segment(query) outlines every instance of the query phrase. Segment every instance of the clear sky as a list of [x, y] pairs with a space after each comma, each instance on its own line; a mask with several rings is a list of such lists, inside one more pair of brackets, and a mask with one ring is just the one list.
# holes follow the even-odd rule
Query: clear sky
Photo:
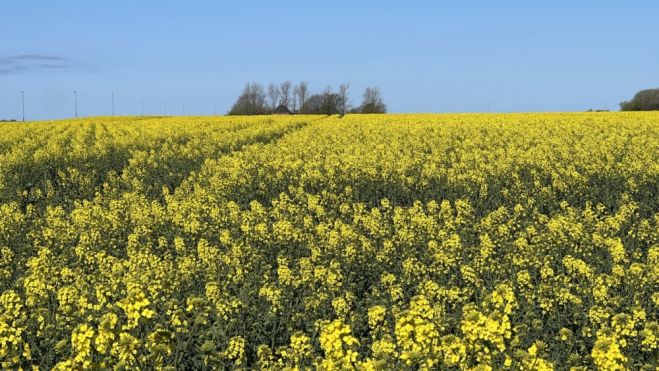
[[225, 113], [246, 82], [308, 81], [313, 92], [348, 81], [353, 104], [358, 104], [365, 86], [379, 86], [391, 112], [554, 111], [580, 111], [592, 108], [617, 109], [617, 104], [642, 88], [659, 87], [659, 2], [653, 1], [486, 1], [176, 1], [73, 1], [1, 0], [0, 5], [0, 119], [21, 119], [20, 91], [24, 89], [27, 120], [74, 116], [73, 90], [78, 92], [78, 109], [81, 116], [111, 114], [111, 93], [115, 93], [115, 113], [125, 115], [140, 114], [143, 98], [145, 114], [162, 114], [165, 100], [168, 114], [200, 114]]

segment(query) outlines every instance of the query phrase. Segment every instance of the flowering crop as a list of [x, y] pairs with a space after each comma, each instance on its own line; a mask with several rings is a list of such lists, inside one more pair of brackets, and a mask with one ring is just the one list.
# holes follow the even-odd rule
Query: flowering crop
[[659, 113], [612, 113], [397, 115], [146, 118], [121, 117], [0, 125], [0, 364], [3, 369], [169, 368], [354, 369], [374, 370], [401, 369], [658, 369], [659, 356]]

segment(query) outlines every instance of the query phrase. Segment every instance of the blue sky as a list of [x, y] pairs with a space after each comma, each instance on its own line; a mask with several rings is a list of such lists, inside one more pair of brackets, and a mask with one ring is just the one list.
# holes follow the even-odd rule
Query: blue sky
[[140, 114], [142, 98], [146, 114], [163, 114], [163, 101], [167, 101], [167, 114], [197, 114], [225, 113], [246, 82], [257, 81], [263, 83], [306, 80], [314, 92], [349, 81], [353, 103], [358, 104], [365, 86], [379, 86], [391, 112], [566, 111], [581, 111], [590, 108], [617, 109], [617, 103], [641, 89], [659, 87], [659, 27], [657, 20], [659, 1], [555, 1], [547, 2], [511, 1], [268, 1], [35, 1], [3, 0], [0, 4], [0, 119], [21, 118], [20, 90], [24, 90], [27, 120], [71, 117], [74, 113], [73, 90], [78, 91], [78, 109], [81, 116], [111, 114], [111, 93], [115, 95], [116, 114]]

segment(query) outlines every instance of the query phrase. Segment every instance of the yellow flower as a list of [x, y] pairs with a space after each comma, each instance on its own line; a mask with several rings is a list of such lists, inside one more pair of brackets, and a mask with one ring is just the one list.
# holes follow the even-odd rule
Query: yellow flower
[[128, 320], [127, 324], [123, 326], [124, 331], [130, 329], [137, 327], [139, 320], [142, 318], [151, 319], [155, 314], [155, 312], [149, 308], [150, 302], [149, 300], [143, 292], [139, 290], [131, 291], [127, 297], [121, 301], [117, 303], [117, 306], [123, 309]]
[[620, 370], [627, 369], [628, 358], [623, 354], [617, 339], [613, 336], [608, 335], [603, 332], [599, 332], [593, 348], [591, 354], [594, 363], [599, 369], [606, 370]]
[[228, 345], [227, 349], [223, 352], [223, 356], [227, 359], [233, 362], [234, 365], [240, 365], [244, 363], [245, 353], [245, 339], [239, 336], [231, 338]]
[[412, 299], [409, 309], [401, 314], [396, 320], [395, 331], [398, 345], [401, 349], [400, 358], [408, 367], [418, 363], [424, 367], [431, 368], [435, 366], [437, 362], [437, 355], [439, 351], [439, 335], [441, 328], [437, 324], [439, 318], [436, 318], [436, 310], [430, 306], [430, 304], [424, 296], [417, 296]]
[[140, 346], [140, 341], [130, 334], [125, 332], [119, 333], [119, 341], [113, 342], [111, 350], [111, 354], [118, 358], [121, 363], [125, 365], [134, 365], [137, 357]]
[[351, 335], [351, 327], [340, 320], [335, 320], [330, 323], [321, 323], [320, 340], [320, 344], [326, 356], [318, 366], [323, 369], [333, 369], [336, 367], [349, 367], [357, 362], [358, 354], [355, 349], [359, 344], [359, 340]]
[[80, 324], [73, 332], [71, 336], [72, 351], [75, 355], [73, 361], [78, 365], [84, 368], [90, 368], [92, 360], [92, 340], [95, 334], [95, 330], [86, 324]]
[[368, 321], [370, 329], [376, 329], [384, 320], [386, 312], [386, 307], [379, 305], [369, 308], [368, 313]]

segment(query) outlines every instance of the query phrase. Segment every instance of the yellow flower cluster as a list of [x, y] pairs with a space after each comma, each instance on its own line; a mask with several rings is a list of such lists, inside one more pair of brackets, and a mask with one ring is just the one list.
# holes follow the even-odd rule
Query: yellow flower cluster
[[400, 352], [400, 358], [408, 367], [421, 362], [422, 368], [432, 368], [437, 363], [435, 355], [438, 353], [439, 339], [439, 335], [442, 329], [436, 324], [442, 322], [438, 317], [436, 309], [431, 307], [427, 299], [422, 296], [412, 298], [409, 309], [401, 314], [396, 321], [395, 328], [395, 334]]
[[330, 323], [324, 323], [320, 325], [320, 345], [326, 355], [319, 365], [319, 368], [328, 370], [352, 368], [356, 364], [358, 356], [356, 349], [360, 342], [351, 334], [351, 327], [340, 320], [335, 320]]
[[245, 353], [245, 341], [241, 336], [231, 337], [227, 348], [222, 355], [236, 366], [238, 366], [244, 363]]
[[150, 302], [143, 292], [139, 291], [134, 291], [129, 294], [130, 295], [117, 303], [117, 306], [123, 310], [127, 319], [127, 323], [123, 327], [124, 330], [132, 329], [138, 326], [138, 321], [142, 318], [149, 319], [153, 317], [155, 313], [153, 310], [149, 309]]
[[330, 369], [388, 370], [413, 369], [506, 370], [658, 369], [659, 354], [659, 113], [608, 113], [494, 114], [207, 117], [106, 117], [45, 122], [0, 124], [0, 369], [260, 369], [283, 370]]

